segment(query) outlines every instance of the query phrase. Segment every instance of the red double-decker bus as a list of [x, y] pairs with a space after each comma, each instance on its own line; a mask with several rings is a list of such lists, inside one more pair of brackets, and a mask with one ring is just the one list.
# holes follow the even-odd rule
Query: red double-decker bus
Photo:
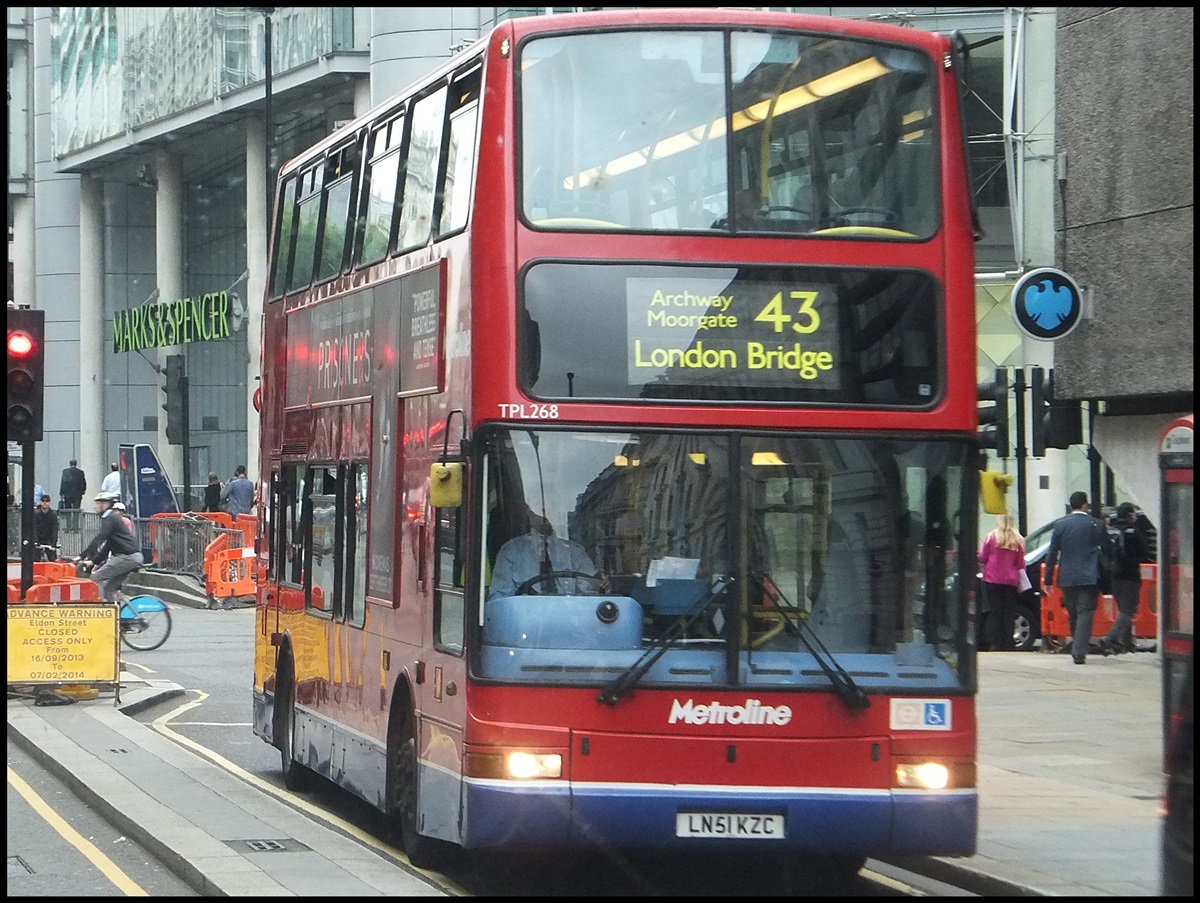
[[971, 615], [978, 481], [972, 213], [959, 102], [962, 59], [948, 38], [911, 29], [793, 14], [711, 9], [598, 12], [510, 19], [426, 77], [289, 162], [280, 172], [263, 338], [255, 732], [279, 748], [288, 785], [320, 773], [384, 811], [416, 865], [450, 848], [618, 847], [769, 851], [856, 871], [868, 854], [972, 854], [977, 836], [975, 668]]

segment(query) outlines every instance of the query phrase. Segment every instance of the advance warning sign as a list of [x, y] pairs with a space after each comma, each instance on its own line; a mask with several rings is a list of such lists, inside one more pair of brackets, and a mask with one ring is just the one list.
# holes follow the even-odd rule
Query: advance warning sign
[[97, 604], [72, 606], [23, 604], [8, 606], [8, 650], [7, 683], [118, 682], [119, 675], [117, 606]]

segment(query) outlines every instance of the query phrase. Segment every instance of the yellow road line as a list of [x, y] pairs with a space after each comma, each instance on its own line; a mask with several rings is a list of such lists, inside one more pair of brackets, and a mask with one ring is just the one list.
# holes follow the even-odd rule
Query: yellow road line
[[127, 896], [148, 896], [147, 892], [128, 876], [93, 844], [81, 835], [56, 812], [16, 773], [12, 767], [8, 765], [8, 783], [28, 802], [35, 812], [39, 815], [70, 844], [76, 848], [109, 880]]
[[928, 896], [926, 892], [907, 883], [864, 867], [860, 872], [861, 876], [878, 884], [909, 896]]
[[169, 723], [182, 714], [201, 705], [208, 696], [205, 692], [193, 689], [188, 691], [199, 695], [195, 701], [184, 703], [153, 721], [153, 727], [176, 742], [192, 750], [240, 779], [294, 807], [344, 832], [378, 853], [430, 878], [441, 889], [453, 896], [469, 895], [465, 890], [441, 874], [414, 866], [404, 854], [353, 824], [314, 805], [302, 797], [283, 790], [249, 772], [212, 750], [173, 730]]

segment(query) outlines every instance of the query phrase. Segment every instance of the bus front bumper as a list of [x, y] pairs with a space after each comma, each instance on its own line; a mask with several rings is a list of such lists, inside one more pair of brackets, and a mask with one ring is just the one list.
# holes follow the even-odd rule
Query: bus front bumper
[[461, 844], [467, 848], [579, 848], [600, 845], [645, 849], [664, 848], [707, 850], [766, 849], [775, 848], [820, 853], [865, 853], [871, 855], [970, 855], [975, 852], [978, 805], [976, 789], [942, 791], [712, 787], [623, 784], [584, 784], [553, 781], [531, 782], [468, 779], [463, 789], [464, 813]]

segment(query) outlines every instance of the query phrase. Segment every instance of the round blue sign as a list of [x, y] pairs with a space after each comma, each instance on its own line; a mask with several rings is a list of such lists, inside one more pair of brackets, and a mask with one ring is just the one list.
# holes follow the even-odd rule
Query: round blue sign
[[1051, 341], [1063, 338], [1077, 326], [1082, 314], [1082, 293], [1079, 286], [1072, 277], [1060, 270], [1052, 268], [1038, 268], [1024, 275], [1014, 286], [1011, 296], [1012, 314], [1017, 325], [1026, 335], [1038, 340]]

